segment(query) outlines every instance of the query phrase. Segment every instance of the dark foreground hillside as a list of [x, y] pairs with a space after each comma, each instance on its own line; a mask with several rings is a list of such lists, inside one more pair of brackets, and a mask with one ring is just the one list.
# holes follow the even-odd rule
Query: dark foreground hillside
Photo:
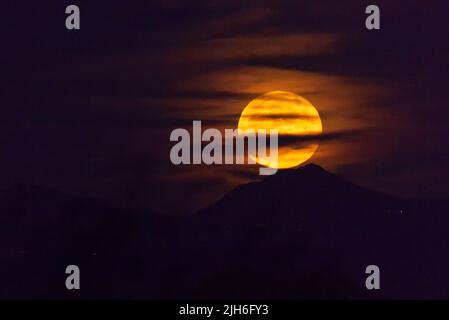
[[[112, 208], [93, 200], [76, 197], [30, 185], [18, 185], [0, 194], [0, 298], [145, 298], [152, 299], [193, 298], [342, 299], [415, 298], [449, 298], [449, 216], [448, 203], [443, 201], [402, 200], [361, 188], [329, 173], [314, 164], [295, 170], [283, 171], [260, 182], [240, 186], [214, 205], [191, 218], [173, 218], [129, 212]], [[65, 267], [71, 263], [81, 268], [81, 291], [65, 290]], [[365, 267], [372, 264], [379, 265], [381, 272], [381, 291], [368, 291], [365, 287]]]

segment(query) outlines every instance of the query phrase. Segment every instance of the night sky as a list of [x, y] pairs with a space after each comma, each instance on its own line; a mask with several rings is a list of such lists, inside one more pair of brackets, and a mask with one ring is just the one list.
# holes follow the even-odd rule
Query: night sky
[[[449, 1], [220, 1], [110, 1], [6, 1], [2, 2], [1, 48], [0, 171], [2, 189], [20, 182], [36, 184], [75, 194], [99, 198], [118, 206], [161, 212], [192, 212], [211, 203], [238, 185], [258, 178], [255, 166], [173, 166], [169, 158], [171, 129], [182, 127], [190, 128], [193, 120], [202, 120], [205, 125], [220, 128], [235, 128], [241, 111], [255, 97], [272, 90], [287, 90], [303, 96], [313, 103], [321, 115], [325, 134], [318, 150], [310, 161], [350, 180], [373, 189], [404, 196], [437, 197], [449, 195]], [[81, 31], [65, 29], [65, 6], [76, 3], [81, 9]], [[370, 4], [379, 5], [381, 12], [381, 30], [370, 31], [365, 28], [365, 7]]]

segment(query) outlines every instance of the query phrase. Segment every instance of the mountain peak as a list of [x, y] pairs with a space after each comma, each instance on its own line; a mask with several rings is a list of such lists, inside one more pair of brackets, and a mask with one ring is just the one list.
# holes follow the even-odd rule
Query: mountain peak
[[335, 175], [327, 171], [319, 165], [312, 163], [307, 164], [296, 169], [292, 169], [280, 170], [274, 175], [268, 177], [264, 181], [293, 181], [297, 182], [299, 180], [308, 179], [317, 180], [328, 180], [339, 179]]
[[310, 163], [295, 169], [298, 170], [305, 171], [322, 172], [328, 172], [325, 169], [318, 165], [314, 163]]

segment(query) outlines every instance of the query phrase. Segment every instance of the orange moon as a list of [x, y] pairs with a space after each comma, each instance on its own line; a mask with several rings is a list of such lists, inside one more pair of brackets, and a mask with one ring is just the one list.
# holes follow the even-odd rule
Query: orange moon
[[[237, 129], [242, 130], [254, 129], [252, 130], [265, 129], [268, 133], [270, 129], [277, 129], [279, 137], [278, 160], [274, 166], [267, 158], [255, 158], [256, 162], [263, 166], [282, 169], [295, 167], [306, 161], [312, 157], [318, 147], [318, 142], [314, 139], [306, 139], [312, 137], [314, 138], [322, 134], [322, 124], [321, 119], [317, 110], [309, 101], [302, 97], [293, 93], [285, 91], [271, 91], [260, 96], [251, 101], [244, 109], [240, 116]], [[281, 140], [290, 138], [290, 141], [299, 141], [303, 140], [299, 143], [292, 142], [284, 145]]]

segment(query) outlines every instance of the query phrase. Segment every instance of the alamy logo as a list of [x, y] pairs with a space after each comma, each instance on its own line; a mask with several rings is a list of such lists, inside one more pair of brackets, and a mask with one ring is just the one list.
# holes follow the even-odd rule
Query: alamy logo
[[368, 30], [379, 30], [380, 28], [380, 10], [378, 6], [376, 5], [370, 5], [366, 7], [365, 12], [365, 13], [370, 15], [365, 19], [365, 25]]
[[[218, 129], [212, 128], [207, 129], [202, 132], [201, 125], [201, 121], [193, 121], [192, 134], [192, 140], [188, 130], [183, 128], [178, 128], [172, 131], [170, 137], [170, 141], [177, 142], [171, 149], [170, 154], [170, 160], [174, 165], [187, 164], [199, 164], [203, 163], [207, 165], [216, 164], [244, 164], [246, 158], [248, 164], [255, 164], [263, 159], [263, 163], [268, 163], [267, 167], [259, 168], [259, 175], [271, 175], [277, 173], [278, 159], [278, 131], [274, 129], [269, 129], [269, 148], [267, 148], [267, 130], [263, 129], [256, 130], [252, 129], [243, 130], [241, 129], [224, 129], [224, 138]], [[247, 156], [245, 156], [245, 141], [248, 141]], [[234, 148], [234, 141], [236, 141], [236, 148]], [[203, 147], [203, 142], [208, 143]], [[224, 145], [224, 157], [223, 154], [223, 143]]]
[[369, 290], [374, 290], [372, 289], [379, 290], [380, 288], [380, 268], [376, 265], [370, 265], [366, 267], [365, 273], [369, 275], [366, 279], [365, 284], [366, 288]]
[[79, 30], [80, 28], [80, 10], [78, 6], [76, 5], [70, 5], [66, 7], [65, 13], [70, 15], [66, 17], [65, 26], [66, 24], [66, 29], [71, 30], [76, 29], [74, 30]]
[[80, 288], [80, 270], [78, 266], [74, 265], [70, 265], [66, 267], [65, 273], [69, 275], [66, 279], [65, 283], [66, 287], [69, 291], [74, 289], [79, 290]]

